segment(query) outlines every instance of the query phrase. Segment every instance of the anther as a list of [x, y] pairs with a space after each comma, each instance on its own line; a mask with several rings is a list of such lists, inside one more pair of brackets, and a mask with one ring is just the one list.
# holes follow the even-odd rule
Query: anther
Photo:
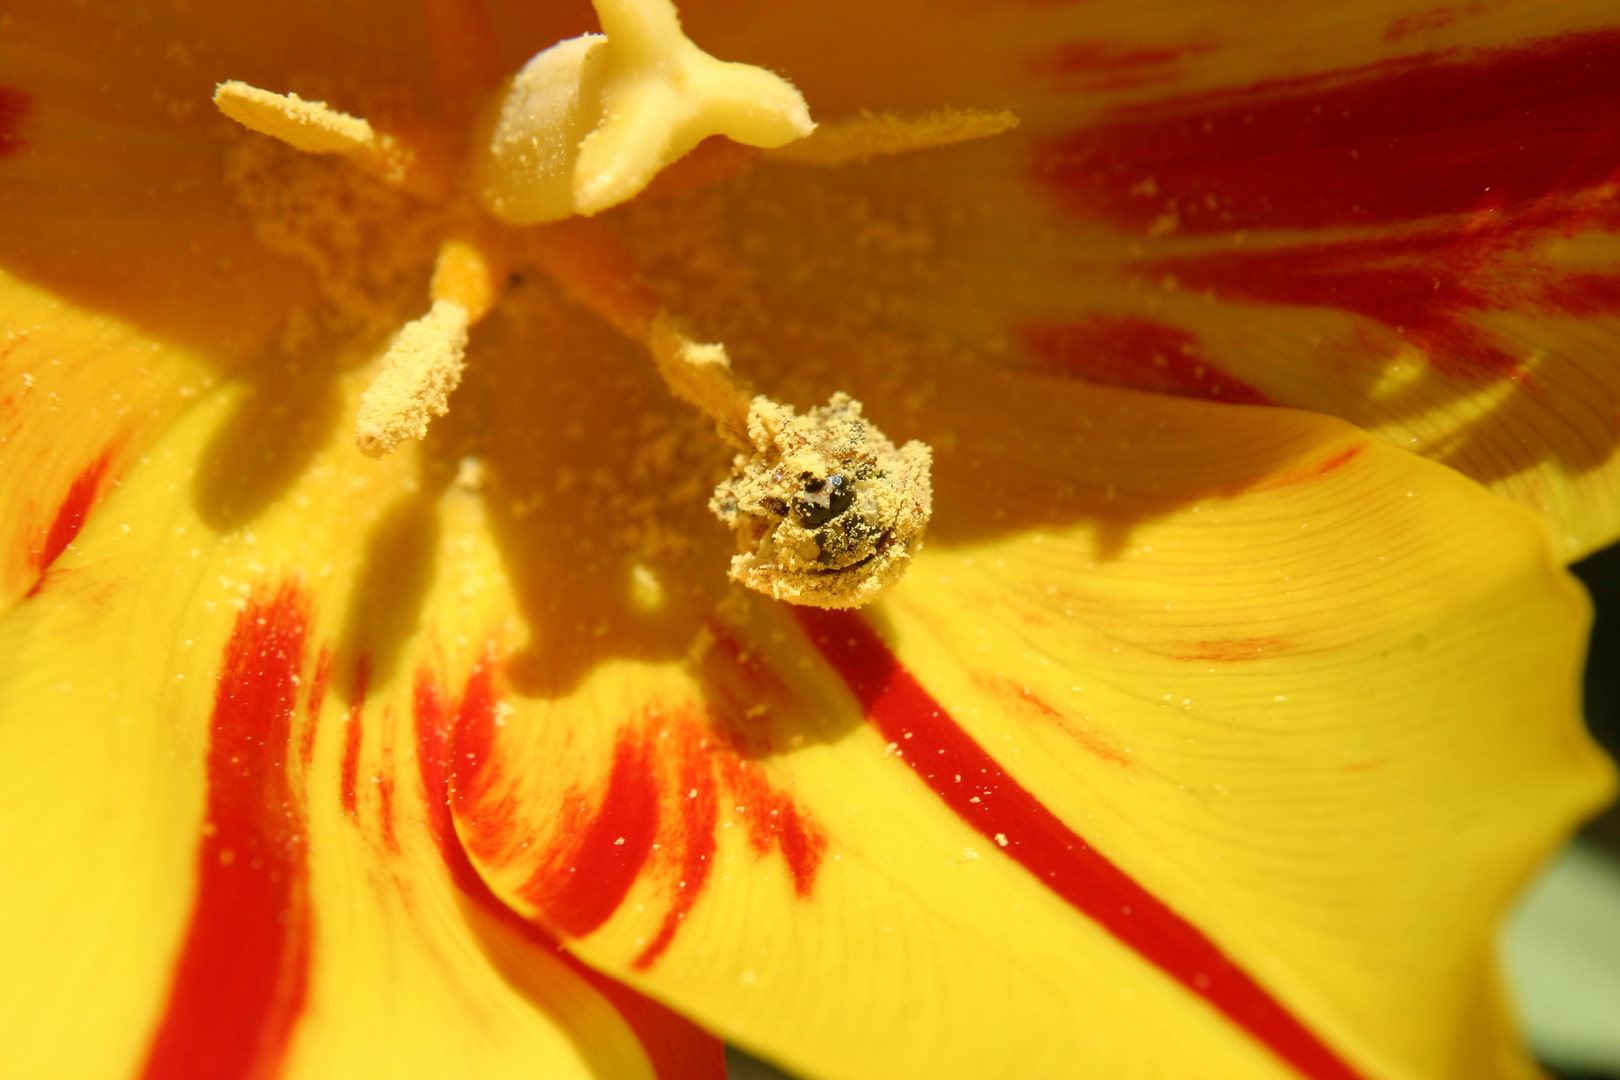
[[367, 120], [339, 111], [320, 101], [308, 101], [295, 94], [278, 94], [234, 80], [219, 84], [212, 99], [223, 114], [255, 132], [272, 137], [306, 153], [342, 155], [362, 171], [424, 199], [438, 202], [448, 194], [450, 170], [441, 141], [429, 130], [417, 131], [415, 139], [407, 140], [379, 131]]
[[428, 314], [407, 324], [396, 336], [383, 359], [380, 372], [361, 397], [355, 432], [356, 446], [368, 456], [378, 457], [391, 452], [406, 440], [423, 438], [432, 419], [448, 412], [448, 397], [461, 380], [469, 328], [491, 310], [500, 296], [508, 262], [505, 250], [494, 238], [471, 231], [465, 236], [448, 239], [441, 244], [430, 287], [432, 306]]

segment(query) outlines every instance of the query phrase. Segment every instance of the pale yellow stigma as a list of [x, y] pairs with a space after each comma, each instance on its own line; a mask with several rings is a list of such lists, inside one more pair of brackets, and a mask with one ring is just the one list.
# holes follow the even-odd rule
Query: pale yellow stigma
[[605, 35], [589, 35], [565, 41], [539, 54], [507, 84], [475, 165], [479, 197], [492, 216], [514, 225], [540, 224], [577, 214], [591, 215], [634, 197], [662, 170], [712, 134], [760, 148], [779, 147], [809, 134], [815, 126], [802, 96], [786, 80], [755, 66], [719, 61], [686, 38], [671, 0], [594, 0]]

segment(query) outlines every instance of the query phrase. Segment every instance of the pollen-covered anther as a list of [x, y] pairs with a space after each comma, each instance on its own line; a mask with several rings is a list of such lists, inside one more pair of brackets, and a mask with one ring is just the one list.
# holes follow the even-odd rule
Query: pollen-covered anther
[[735, 532], [740, 552], [731, 562], [731, 579], [781, 601], [826, 608], [854, 608], [873, 601], [884, 588], [898, 581], [921, 544], [931, 510], [931, 450], [916, 440], [898, 448], [861, 416], [861, 403], [840, 392], [825, 405], [798, 416], [792, 408], [761, 396], [753, 399], [747, 420], [754, 453], [737, 456], [733, 475], [718, 486], [710, 503], [711, 510]]
[[276, 138], [302, 151], [313, 153], [353, 153], [373, 148], [379, 139], [369, 122], [329, 107], [325, 102], [304, 100], [296, 94], [278, 94], [235, 80], [217, 85], [213, 101], [223, 114], [254, 131]]
[[366, 173], [429, 201], [440, 201], [449, 194], [449, 165], [440, 136], [425, 127], [405, 141], [377, 130], [369, 121], [335, 109], [323, 102], [306, 100], [295, 93], [277, 94], [234, 79], [217, 85], [213, 100], [220, 112], [251, 130], [276, 139], [306, 153], [342, 155]]
[[461, 380], [470, 321], [467, 309], [452, 300], [436, 300], [428, 314], [409, 323], [398, 332], [383, 359], [381, 371], [361, 397], [355, 433], [357, 447], [368, 456], [379, 457], [395, 450], [404, 440], [424, 438], [431, 418], [448, 413], [448, 397]]
[[498, 235], [489, 230], [473, 228], [464, 236], [453, 236], [441, 242], [430, 285], [432, 306], [428, 314], [407, 324], [398, 332], [385, 355], [379, 373], [361, 397], [355, 435], [357, 447], [368, 456], [378, 457], [394, 451], [403, 440], [424, 438], [431, 418], [447, 414], [449, 396], [461, 380], [469, 329], [496, 305], [503, 287], [510, 258]]
[[488, 116], [474, 168], [479, 197], [488, 213], [509, 224], [528, 225], [554, 221], [576, 214], [592, 215], [634, 197], [662, 170], [711, 135], [723, 135], [746, 145], [773, 149], [808, 135], [815, 128], [801, 94], [780, 76], [747, 64], [723, 62], [702, 51], [685, 36], [671, 0], [593, 0], [605, 35], [588, 35], [564, 41], [537, 55], [507, 84]]

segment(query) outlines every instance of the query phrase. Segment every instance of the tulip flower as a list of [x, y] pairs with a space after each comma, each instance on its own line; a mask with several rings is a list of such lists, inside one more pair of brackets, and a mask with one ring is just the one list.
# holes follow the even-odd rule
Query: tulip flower
[[0, 850], [4, 1076], [187, 1078], [370, 1076], [719, 1078], [724, 1038], [807, 1077], [1519, 1078], [1535, 1076], [1500, 988], [1492, 933], [1519, 888], [1614, 786], [1612, 768], [1581, 730], [1576, 686], [1589, 607], [1562, 565], [1620, 534], [1614, 435], [1613, 121], [1620, 39], [1601, 7], [1043, 3], [701, 3], [522, 3], [130, 5], [22, 0], [0, 17]]

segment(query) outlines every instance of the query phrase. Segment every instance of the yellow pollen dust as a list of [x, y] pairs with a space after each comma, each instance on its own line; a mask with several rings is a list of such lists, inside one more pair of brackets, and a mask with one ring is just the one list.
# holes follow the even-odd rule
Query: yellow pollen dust
[[[583, 219], [635, 197], [663, 170], [713, 134], [768, 152], [774, 160], [825, 167], [977, 139], [1008, 131], [1019, 122], [1009, 111], [946, 109], [913, 117], [864, 114], [818, 130], [800, 93], [782, 77], [755, 66], [718, 60], [687, 39], [671, 0], [593, 0], [604, 33], [570, 39], [545, 50], [497, 87], [491, 48], [476, 80], [440, 70], [440, 82], [461, 87], [456, 102], [489, 86], [490, 100], [473, 118], [469, 154], [458, 168], [445, 151], [459, 140], [430, 124], [399, 128], [397, 119], [380, 117], [388, 131], [325, 104], [232, 81], [219, 84], [213, 99], [221, 112], [248, 128], [307, 153], [337, 155], [418, 201], [440, 241], [429, 288], [430, 309], [394, 334], [359, 405], [354, 436], [360, 452], [377, 457], [425, 434], [462, 379], [470, 330], [500, 302], [515, 254], [544, 271], [570, 297], [646, 347], [669, 390], [707, 415], [737, 452], [731, 477], [716, 488], [709, 507], [737, 536], [731, 579], [780, 600], [836, 608], [860, 606], [898, 579], [921, 544], [931, 509], [930, 450], [919, 442], [897, 447], [863, 416], [861, 404], [843, 392], [803, 414], [757, 393], [732, 369], [723, 344], [695, 341], [647, 289], [634, 262], [609, 231]], [[457, 34], [490, 37], [488, 26], [440, 26], [454, 39], [436, 43], [435, 65], [478, 51]], [[637, 582], [638, 603], [662, 598], [650, 569]]]

